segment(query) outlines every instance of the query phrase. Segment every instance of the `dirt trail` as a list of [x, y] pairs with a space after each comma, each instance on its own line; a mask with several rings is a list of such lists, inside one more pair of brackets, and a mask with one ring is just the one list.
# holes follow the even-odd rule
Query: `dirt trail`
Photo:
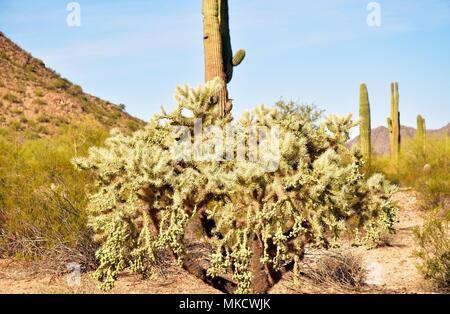
[[366, 266], [369, 270], [368, 282], [367, 283], [400, 293], [428, 293], [432, 291], [432, 287], [429, 284], [419, 273], [416, 267], [418, 259], [412, 255], [415, 248], [415, 244], [413, 230], [416, 226], [421, 226], [423, 223], [425, 212], [421, 211], [418, 204], [416, 196], [413, 192], [399, 192], [394, 196], [400, 206], [400, 210], [398, 214], [399, 221], [396, 234], [389, 239], [389, 245], [372, 250], [362, 252], [363, 248], [357, 249], [363, 254]]
[[[300, 286], [292, 284], [292, 274], [287, 274], [282, 281], [272, 288], [271, 293], [351, 293], [433, 293], [432, 287], [421, 277], [416, 268], [417, 260], [412, 255], [414, 247], [413, 227], [422, 225], [424, 213], [420, 211], [415, 194], [410, 191], [397, 192], [395, 197], [400, 207], [398, 215], [399, 223], [396, 227], [398, 232], [389, 240], [389, 245], [372, 250], [357, 248], [351, 249], [362, 255], [364, 262], [369, 270], [368, 285], [357, 291], [336, 290], [335, 288], [317, 286], [302, 275]], [[0, 293], [99, 293], [97, 282], [87, 274], [81, 275], [81, 286], [68, 286], [67, 276], [56, 277], [27, 270], [19, 263], [0, 259]], [[220, 293], [186, 272], [175, 267], [170, 267], [164, 276], [160, 276], [154, 280], [143, 280], [138, 276], [123, 273], [112, 293]]]

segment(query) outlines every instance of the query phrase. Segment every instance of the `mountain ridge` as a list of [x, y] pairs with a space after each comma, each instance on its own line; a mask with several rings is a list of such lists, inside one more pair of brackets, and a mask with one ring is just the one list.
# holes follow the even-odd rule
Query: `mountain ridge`
[[[372, 150], [374, 154], [380, 155], [389, 153], [389, 133], [387, 127], [384, 126], [380, 126], [371, 130], [371, 134]], [[416, 134], [417, 130], [412, 127], [402, 125], [400, 129], [400, 134], [402, 139], [413, 138]], [[426, 131], [427, 135], [445, 136], [446, 133], [450, 134], [450, 122], [448, 124], [439, 129], [427, 129]], [[350, 147], [359, 143], [359, 135], [354, 138], [347, 143]]]

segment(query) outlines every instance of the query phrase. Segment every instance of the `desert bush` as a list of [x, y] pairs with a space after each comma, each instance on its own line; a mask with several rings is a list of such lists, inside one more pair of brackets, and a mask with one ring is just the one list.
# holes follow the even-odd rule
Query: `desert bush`
[[52, 120], [49, 119], [51, 118], [45, 115], [39, 115], [36, 119], [37, 122], [42, 123], [48, 123]]
[[76, 85], [71, 85], [68, 91], [70, 91], [68, 92], [74, 96], [82, 95], [83, 91], [81, 87], [82, 86]]
[[426, 209], [433, 209], [437, 207], [441, 207], [448, 206], [450, 197], [450, 141], [448, 137], [428, 136], [424, 144], [419, 140], [415, 139], [409, 139], [403, 142], [400, 157], [398, 171], [393, 165], [388, 156], [379, 156], [374, 158], [373, 167], [375, 172], [382, 172], [386, 174], [387, 178], [404, 186], [412, 187], [419, 192], [422, 197], [422, 206]]
[[46, 106], [48, 105], [47, 102], [46, 102], [41, 98], [37, 98], [33, 100], [33, 104], [35, 104], [39, 106]]
[[421, 263], [418, 266], [419, 271], [428, 279], [434, 282], [439, 288], [450, 289], [450, 210], [448, 209], [444, 210], [439, 208], [430, 213], [423, 226], [414, 230], [416, 241], [419, 247], [414, 254], [421, 259]]
[[305, 273], [317, 283], [340, 288], [358, 288], [364, 285], [367, 277], [368, 271], [365, 267], [361, 256], [349, 251], [329, 251], [319, 257], [316, 263]]
[[23, 127], [21, 122], [17, 119], [12, 119], [14, 120], [10, 120], [8, 124], [9, 128], [13, 129], [11, 130], [19, 131], [23, 130]]
[[71, 85], [71, 83], [66, 79], [59, 77], [56, 78], [52, 80], [47, 84], [47, 88], [53, 90], [67, 90]]
[[[264, 269], [270, 269], [277, 273], [286, 265], [298, 264], [306, 244], [326, 248], [338, 246], [340, 235], [356, 231], [346, 222], [351, 218], [357, 222], [355, 227], [363, 234], [393, 230], [395, 211], [390, 198], [395, 189], [379, 174], [366, 179], [362, 171], [363, 161], [360, 151], [346, 148], [350, 130], [354, 125], [350, 115], [345, 117], [332, 116], [320, 122], [320, 115], [313, 107], [280, 102], [273, 108], [260, 107], [244, 115], [234, 126], [244, 128], [254, 126], [279, 127], [279, 166], [271, 172], [266, 170], [273, 160], [249, 161], [248, 151], [245, 160], [210, 161], [174, 158], [173, 151], [176, 141], [183, 137], [178, 128], [184, 126], [193, 133], [195, 119], [202, 119], [203, 127], [223, 127], [231, 121], [231, 116], [221, 117], [217, 109], [215, 96], [223, 83], [216, 79], [197, 89], [178, 87], [175, 97], [179, 105], [171, 114], [164, 112], [153, 117], [146, 127], [129, 136], [115, 130], [106, 141], [104, 147], [90, 148], [88, 158], [77, 158], [73, 160], [78, 169], [89, 170], [97, 177], [98, 190], [90, 196], [88, 222], [101, 246], [96, 255], [100, 264], [95, 274], [104, 289], [112, 288], [119, 272], [127, 268], [144, 275], [151, 274], [158, 250], [169, 249], [183, 267], [189, 270], [192, 262], [185, 245], [193, 241], [206, 242], [214, 248], [207, 271], [208, 281], [228, 273], [237, 284], [236, 293], [264, 292], [268, 284], [261, 280], [270, 276]], [[190, 238], [187, 231], [194, 226], [198, 236]], [[251, 134], [243, 132], [240, 139], [248, 142]], [[270, 144], [270, 138], [260, 138], [260, 144]], [[236, 142], [232, 142], [230, 150], [237, 152]], [[182, 114], [186, 111], [193, 113], [189, 117]]]
[[42, 90], [38, 89], [36, 90], [35, 91], [35, 96], [39, 98], [42, 98], [44, 96], [44, 92]]
[[86, 152], [89, 146], [100, 144], [105, 137], [105, 131], [93, 122], [70, 126], [62, 129], [61, 133], [53, 138], [31, 139], [21, 139], [13, 132], [3, 130], [0, 134], [0, 183], [0, 255], [17, 255], [27, 257], [36, 257], [44, 255], [55, 249], [62, 251], [64, 246], [68, 251], [89, 247], [90, 235], [86, 226], [86, 215], [84, 210], [87, 200], [86, 193], [92, 183], [92, 179], [89, 174], [76, 172], [69, 161], [73, 156], [81, 152]]
[[3, 99], [11, 103], [18, 104], [22, 103], [22, 101], [16, 96], [15, 95], [8, 92], [9, 93], [6, 93], [3, 97]]

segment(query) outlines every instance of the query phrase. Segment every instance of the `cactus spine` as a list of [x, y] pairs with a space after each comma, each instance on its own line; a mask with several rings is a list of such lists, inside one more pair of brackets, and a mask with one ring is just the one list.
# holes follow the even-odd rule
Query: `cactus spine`
[[390, 116], [387, 120], [389, 132], [390, 147], [391, 159], [395, 162], [396, 166], [398, 166], [400, 150], [400, 144], [401, 140], [400, 133], [400, 119], [399, 104], [399, 100], [398, 83], [391, 83], [391, 105]]
[[366, 84], [361, 84], [360, 89], [360, 145], [362, 153], [365, 159], [368, 166], [370, 167], [371, 155], [371, 126], [370, 111], [370, 107], [367, 88]]
[[[233, 67], [239, 65], [243, 60], [245, 56], [245, 50], [239, 50], [234, 57], [232, 51], [229, 24], [228, 0], [203, 0], [204, 33], [205, 74], [205, 81], [207, 82], [218, 77], [222, 79], [225, 83], [229, 83], [233, 75]], [[228, 93], [226, 85], [218, 92], [218, 106], [222, 115], [225, 116], [231, 111], [232, 107], [231, 101], [228, 97]]]

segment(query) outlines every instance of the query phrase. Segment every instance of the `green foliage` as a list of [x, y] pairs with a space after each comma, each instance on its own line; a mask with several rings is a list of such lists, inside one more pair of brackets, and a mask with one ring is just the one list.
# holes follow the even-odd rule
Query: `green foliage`
[[368, 167], [370, 167], [371, 155], [371, 126], [370, 107], [368, 93], [366, 84], [361, 84], [360, 89], [360, 141], [361, 151], [364, 157]]
[[48, 105], [47, 102], [46, 102], [41, 98], [37, 98], [33, 100], [33, 104], [35, 104], [39, 106], [46, 106]]
[[444, 137], [432, 136], [428, 136], [425, 144], [417, 138], [413, 138], [405, 141], [402, 145], [402, 152], [399, 159], [399, 164], [398, 168], [390, 162], [389, 158], [385, 156], [379, 156], [374, 159], [372, 165], [372, 171], [385, 173], [388, 178], [392, 181], [397, 182], [404, 186], [412, 187], [421, 194], [423, 201], [423, 207], [429, 209], [441, 206], [450, 198], [450, 141]]
[[[332, 116], [319, 123], [320, 114], [311, 107], [301, 107], [291, 103], [279, 102], [275, 108], [260, 107], [244, 115], [236, 124], [242, 127], [257, 126], [278, 127], [280, 131], [280, 167], [274, 172], [265, 171], [266, 162], [239, 161], [235, 160], [216, 162], [175, 159], [170, 151], [179, 135], [175, 130], [177, 126], [186, 126], [193, 132], [195, 119], [201, 118], [205, 127], [226, 125], [230, 119], [222, 119], [216, 107], [215, 94], [223, 86], [221, 80], [214, 80], [199, 88], [178, 87], [176, 94], [178, 105], [174, 112], [155, 115], [145, 128], [129, 136], [115, 130], [105, 142], [105, 147], [90, 148], [88, 158], [76, 158], [73, 162], [78, 168], [92, 171], [97, 178], [98, 190], [90, 196], [88, 207], [89, 223], [102, 247], [97, 253], [100, 264], [95, 276], [103, 282], [102, 289], [111, 288], [120, 271], [127, 268], [143, 274], [151, 272], [157, 250], [169, 248], [182, 264], [185, 252], [185, 228], [203, 212], [214, 225], [211, 237], [203, 239], [215, 247], [208, 274], [213, 277], [233, 268], [233, 278], [238, 284], [237, 292], [250, 292], [252, 273], [249, 267], [254, 239], [259, 239], [264, 251], [260, 261], [277, 269], [293, 259], [298, 262], [304, 243], [320, 247], [335, 247], [344, 232], [354, 233], [356, 227], [362, 235], [392, 230], [394, 207], [390, 198], [394, 190], [380, 174], [366, 180], [362, 171], [362, 156], [358, 150], [349, 150], [345, 145], [349, 137], [350, 128], [354, 126], [350, 116], [342, 117]], [[186, 110], [192, 113], [189, 117], [182, 114]], [[352, 225], [347, 222], [351, 219], [357, 223]], [[250, 134], [243, 133], [247, 141]]]
[[83, 92], [82, 88], [80, 87], [82, 86], [76, 85], [71, 85], [68, 90], [68, 92], [74, 96], [78, 96], [82, 94]]
[[50, 117], [49, 117], [45, 115], [39, 115], [36, 120], [40, 123], [49, 123], [50, 121]]
[[0, 187], [0, 254], [11, 255], [17, 254], [29, 256], [39, 256], [46, 250], [59, 245], [74, 246], [89, 239], [86, 227], [86, 215], [84, 209], [87, 202], [86, 189], [92, 187], [92, 180], [89, 174], [76, 171], [69, 161], [74, 155], [86, 152], [88, 147], [92, 145], [99, 145], [106, 136], [105, 131], [93, 122], [63, 128], [60, 135], [53, 138], [31, 139], [20, 139], [15, 132], [4, 129], [0, 132]]
[[8, 92], [9, 93], [6, 93], [3, 97], [3, 99], [11, 103], [18, 104], [22, 103], [22, 102], [18, 97], [13, 94]]
[[53, 90], [66, 90], [70, 88], [71, 87], [71, 83], [66, 79], [59, 77], [56, 78], [52, 80], [47, 84], [47, 88]]
[[438, 208], [431, 213], [425, 222], [423, 227], [415, 229], [415, 236], [419, 248], [415, 253], [421, 260], [421, 264], [417, 265], [422, 274], [428, 279], [432, 280], [439, 288], [450, 289], [450, 212], [447, 208], [446, 212]]
[[44, 96], [44, 92], [41, 90], [39, 89], [35, 91], [35, 96], [39, 98], [43, 97]]

